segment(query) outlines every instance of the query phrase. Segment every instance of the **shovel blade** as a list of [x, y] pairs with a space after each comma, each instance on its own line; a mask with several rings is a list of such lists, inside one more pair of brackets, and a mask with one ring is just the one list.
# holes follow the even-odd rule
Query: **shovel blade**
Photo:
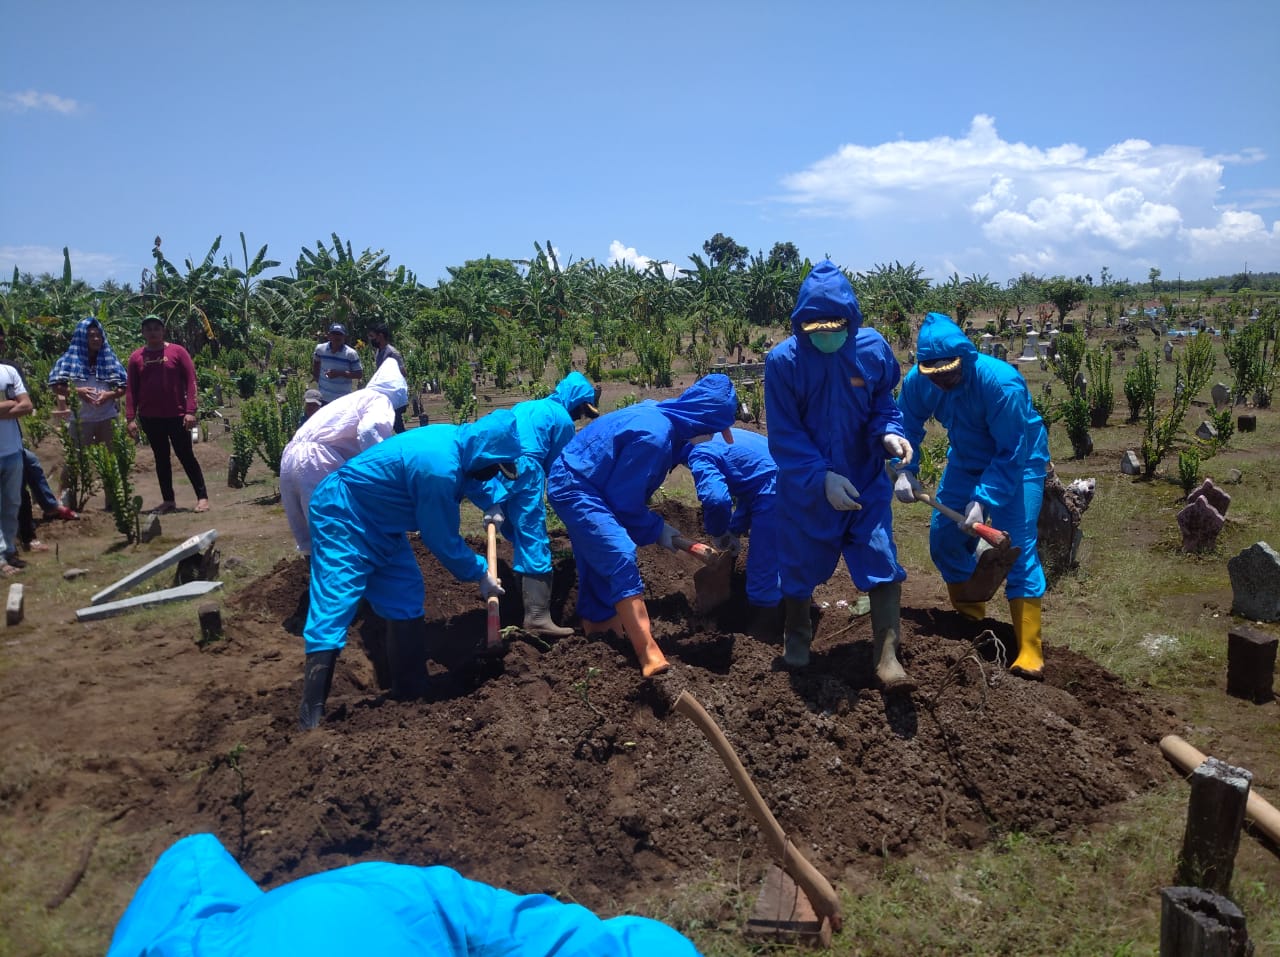
[[956, 598], [961, 601], [970, 602], [985, 602], [991, 599], [1004, 582], [1011, 568], [1021, 554], [1021, 547], [1008, 545], [1007, 540], [1003, 547], [992, 547], [980, 550], [976, 567], [969, 579], [958, 586], [956, 592]]
[[731, 575], [736, 558], [733, 554], [724, 551], [710, 564], [696, 571], [693, 577], [695, 589], [695, 611], [701, 614], [709, 613], [727, 601], [731, 593]]

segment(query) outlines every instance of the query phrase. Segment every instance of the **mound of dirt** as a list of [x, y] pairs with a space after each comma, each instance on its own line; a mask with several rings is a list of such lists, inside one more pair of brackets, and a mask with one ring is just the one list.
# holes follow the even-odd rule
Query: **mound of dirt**
[[[187, 688], [200, 719], [155, 726], [159, 752], [214, 754], [209, 770], [181, 789], [136, 788], [133, 798], [174, 817], [175, 833], [211, 827], [253, 876], [268, 886], [361, 859], [450, 864], [475, 879], [518, 890], [566, 894], [589, 907], [608, 910], [637, 904], [655, 891], [736, 871], [744, 883], [760, 877], [769, 862], [763, 840], [721, 762], [693, 724], [670, 710], [679, 691], [688, 690], [717, 720], [780, 823], [820, 869], [832, 877], [866, 868], [870, 858], [945, 843], [972, 848], [1005, 831], [1057, 832], [1084, 827], [1169, 774], [1154, 744], [1165, 729], [1150, 705], [1092, 662], [1049, 643], [1045, 682], [1023, 682], [1004, 671], [1012, 629], [991, 620], [979, 626], [943, 609], [936, 582], [907, 581], [903, 595], [903, 660], [921, 688], [910, 698], [886, 697], [874, 689], [869, 618], [852, 614], [859, 596], [842, 567], [815, 596], [814, 662], [800, 674], [781, 669], [777, 637], [750, 635], [741, 558], [733, 575], [733, 600], [709, 617], [693, 612], [693, 559], [646, 547], [640, 557], [655, 635], [674, 665], [670, 674], [645, 682], [625, 639], [571, 637], [550, 645], [512, 628], [505, 660], [485, 664], [472, 656], [484, 639], [485, 615], [474, 585], [458, 583], [419, 545], [430, 622], [432, 690], [426, 702], [393, 702], [379, 689], [357, 625], [340, 660], [323, 727], [308, 734], [295, 729], [301, 685], [302, 642], [281, 628], [306, 580], [303, 560], [287, 560], [238, 596], [227, 611], [227, 639], [201, 653], [204, 670]], [[576, 577], [567, 539], [557, 535], [553, 615], [572, 625]], [[701, 528], [696, 513], [668, 504], [661, 509], [678, 528]], [[517, 585], [501, 602], [504, 623], [522, 620]], [[503, 581], [516, 584], [506, 543], [500, 548]]]

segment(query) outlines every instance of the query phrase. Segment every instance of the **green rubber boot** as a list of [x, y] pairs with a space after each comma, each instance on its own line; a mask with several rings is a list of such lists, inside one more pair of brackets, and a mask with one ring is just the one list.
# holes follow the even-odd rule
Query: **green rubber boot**
[[810, 664], [810, 647], [813, 635], [810, 617], [811, 596], [802, 598], [784, 598], [785, 615], [784, 636], [784, 663], [791, 668], [801, 668]]

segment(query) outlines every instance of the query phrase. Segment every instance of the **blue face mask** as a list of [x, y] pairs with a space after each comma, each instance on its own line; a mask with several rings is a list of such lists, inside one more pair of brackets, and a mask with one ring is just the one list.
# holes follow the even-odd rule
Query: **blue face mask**
[[841, 329], [832, 331], [817, 331], [809, 334], [811, 343], [821, 352], [828, 354], [838, 351], [847, 341], [848, 329]]

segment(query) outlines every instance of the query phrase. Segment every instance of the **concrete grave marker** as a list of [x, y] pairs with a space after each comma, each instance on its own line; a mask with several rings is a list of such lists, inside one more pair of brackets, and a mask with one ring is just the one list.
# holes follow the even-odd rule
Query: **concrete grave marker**
[[13, 626], [21, 623], [24, 617], [24, 585], [16, 583], [11, 585], [8, 592], [6, 610], [6, 626]]
[[1221, 409], [1230, 405], [1231, 401], [1231, 396], [1230, 389], [1223, 383], [1219, 382], [1212, 387], [1211, 394], [1214, 403], [1215, 409]]
[[212, 529], [203, 533], [190, 537], [184, 542], [94, 595], [91, 599], [91, 604], [97, 605], [127, 591], [161, 571], [178, 563], [184, 558], [201, 552], [217, 539], [217, 531]]
[[201, 596], [222, 587], [222, 582], [196, 581], [174, 588], [164, 589], [116, 601], [99, 604], [77, 610], [76, 614], [79, 621], [89, 621], [110, 617], [140, 608], [186, 600]]
[[1141, 475], [1143, 470], [1141, 460], [1136, 452], [1132, 450], [1127, 450], [1122, 457], [1121, 465], [1122, 473], [1128, 475]]

